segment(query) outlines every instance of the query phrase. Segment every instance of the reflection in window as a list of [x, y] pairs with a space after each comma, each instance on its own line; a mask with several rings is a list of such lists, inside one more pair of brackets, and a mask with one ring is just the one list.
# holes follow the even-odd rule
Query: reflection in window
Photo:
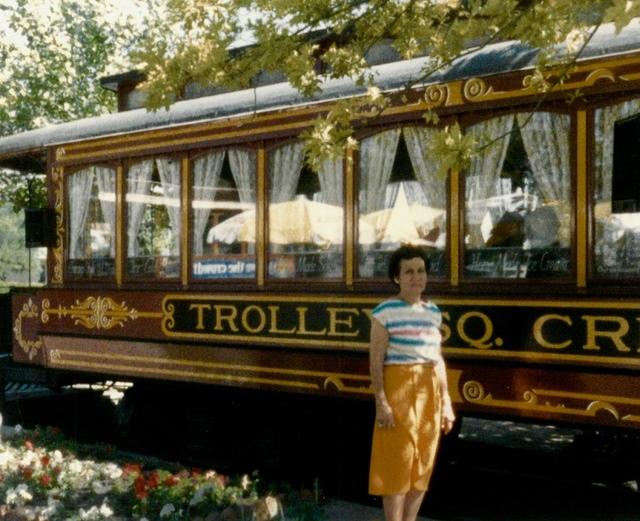
[[426, 128], [408, 127], [403, 129], [394, 129], [377, 134], [362, 141], [359, 148], [359, 224], [358, 228], [359, 260], [359, 277], [386, 277], [389, 255], [401, 244], [408, 243], [425, 246], [431, 261], [430, 276], [441, 277], [446, 275], [445, 251], [446, 239], [446, 189], [445, 180], [437, 175], [438, 163], [427, 156], [427, 150], [435, 130]]
[[181, 211], [180, 192], [180, 161], [165, 159], [156, 159], [138, 162], [130, 166], [127, 173], [127, 190], [126, 197], [127, 219], [126, 223], [127, 239], [126, 273], [131, 278], [175, 278], [180, 276], [180, 262], [179, 251], [181, 227], [180, 222]]
[[90, 278], [99, 277], [115, 277], [115, 237], [116, 223], [115, 200], [116, 173], [114, 169], [105, 167], [89, 167], [69, 175], [66, 179], [66, 185], [68, 208], [68, 243], [67, 272], [70, 277]]
[[193, 261], [193, 278], [201, 280], [211, 279], [250, 278], [255, 277], [256, 216], [255, 208], [256, 152], [248, 150], [221, 150], [208, 153], [195, 159], [192, 170], [193, 202], [193, 219], [192, 223], [193, 235], [192, 247]]
[[595, 180], [594, 200], [595, 228], [595, 271], [597, 275], [608, 277], [638, 277], [640, 273], [640, 213], [634, 202], [626, 202], [613, 186], [624, 183], [627, 172], [618, 169], [614, 180], [614, 151], [617, 164], [631, 164], [637, 169], [637, 161], [633, 161], [631, 154], [637, 153], [637, 148], [625, 149], [624, 142], [628, 136], [621, 135], [615, 136], [615, 123], [640, 112], [640, 100], [631, 100], [626, 102], [596, 110], [595, 115], [595, 151], [594, 158]]
[[469, 277], [525, 278], [542, 277], [564, 277], [570, 273], [571, 178], [569, 144], [570, 118], [566, 115], [539, 112], [498, 117], [470, 127], [467, 131], [481, 141], [487, 138], [490, 145], [474, 158], [466, 178], [465, 231], [465, 275]]
[[316, 173], [304, 164], [303, 143], [293, 142], [270, 151], [268, 164], [269, 186], [269, 258], [268, 275], [274, 278], [341, 278], [343, 270], [343, 160], [326, 161]]

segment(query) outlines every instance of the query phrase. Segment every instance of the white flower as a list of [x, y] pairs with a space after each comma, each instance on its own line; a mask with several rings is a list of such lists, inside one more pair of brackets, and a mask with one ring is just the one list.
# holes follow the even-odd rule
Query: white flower
[[109, 506], [106, 499], [105, 499], [102, 504], [99, 510], [101, 515], [105, 518], [109, 518], [113, 516], [114, 512], [113, 511]]
[[77, 460], [73, 460], [69, 465], [68, 469], [70, 473], [76, 474], [80, 474], [82, 472], [83, 468], [82, 464], [81, 462]]
[[33, 495], [29, 491], [27, 484], [21, 484], [13, 489], [9, 489], [6, 494], [6, 503], [9, 505], [23, 506], [29, 501], [33, 500]]
[[89, 510], [85, 510], [81, 508], [79, 511], [80, 519], [83, 520], [98, 520], [99, 518], [99, 512], [96, 506], [92, 506]]
[[107, 463], [103, 468], [103, 472], [106, 477], [112, 480], [115, 480], [121, 477], [123, 473], [122, 469], [118, 465], [111, 463]]
[[47, 507], [42, 510], [41, 513], [46, 518], [52, 517], [56, 512], [62, 505], [62, 502], [51, 497], [48, 497], [48, 503]]
[[7, 505], [12, 505], [17, 503], [17, 500], [18, 496], [15, 490], [16, 489], [9, 489], [6, 493], [5, 497], [5, 501]]
[[243, 490], [247, 490], [248, 486], [251, 484], [251, 480], [250, 480], [248, 475], [246, 474], [245, 473], [242, 477], [241, 482], [241, 486]]
[[91, 484], [93, 492], [97, 494], [100, 495], [106, 494], [110, 492], [112, 488], [110, 484], [105, 481], [98, 480], [94, 481]]
[[4, 450], [0, 452], [0, 468], [8, 466], [9, 462], [12, 460], [12, 456], [10, 452]]
[[175, 506], [171, 503], [169, 503], [164, 505], [159, 514], [160, 518], [167, 517], [174, 513], [176, 511]]
[[53, 461], [56, 463], [61, 463], [63, 460], [64, 459], [62, 454], [60, 450], [55, 450], [52, 454]]
[[14, 428], [14, 430], [15, 434], [19, 436], [20, 435], [22, 434], [23, 430], [22, 426], [19, 424], [17, 424]]

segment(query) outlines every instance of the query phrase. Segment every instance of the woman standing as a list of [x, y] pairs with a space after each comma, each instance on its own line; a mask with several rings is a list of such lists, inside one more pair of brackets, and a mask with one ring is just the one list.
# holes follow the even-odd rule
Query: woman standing
[[388, 273], [391, 281], [399, 287], [399, 294], [378, 305], [372, 312], [370, 344], [370, 372], [375, 395], [376, 415], [372, 446], [369, 491], [372, 495], [382, 495], [386, 521], [415, 521], [432, 474], [441, 430], [446, 434], [451, 430], [455, 419], [447, 386], [446, 370], [441, 351], [441, 334], [439, 329], [442, 319], [440, 311], [434, 303], [421, 299], [427, 283], [428, 258], [422, 249], [408, 245], [399, 248], [391, 256]]

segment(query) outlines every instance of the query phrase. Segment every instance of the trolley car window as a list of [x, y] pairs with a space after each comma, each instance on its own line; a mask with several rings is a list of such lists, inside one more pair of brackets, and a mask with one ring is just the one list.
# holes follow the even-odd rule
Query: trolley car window
[[179, 277], [180, 273], [180, 262], [179, 251], [181, 227], [180, 176], [180, 161], [168, 159], [156, 159], [138, 162], [130, 166], [127, 173], [126, 215], [127, 248], [126, 271], [128, 278], [155, 278], [162, 279]]
[[487, 139], [488, 144], [473, 160], [465, 179], [466, 192], [465, 213], [465, 263], [464, 272], [466, 277], [506, 278], [567, 277], [571, 270], [570, 242], [571, 204], [570, 134], [570, 117], [566, 115], [539, 112], [531, 114], [508, 115], [492, 119], [466, 129], [480, 141]]
[[390, 253], [403, 242], [426, 247], [431, 262], [430, 275], [436, 278], [445, 276], [447, 271], [445, 257], [446, 235], [446, 214], [447, 200], [445, 179], [437, 175], [438, 165], [434, 158], [428, 157], [428, 148], [435, 131], [429, 128], [408, 127], [383, 132], [362, 140], [359, 149], [359, 219], [358, 226], [359, 276], [364, 278], [385, 277]]
[[115, 206], [116, 172], [112, 168], [92, 166], [66, 176], [66, 187], [68, 206], [68, 224], [67, 231], [68, 245], [67, 274], [72, 278], [113, 278], [115, 274], [115, 247], [116, 213]]
[[594, 200], [595, 232], [595, 272], [598, 276], [611, 278], [640, 276], [640, 172], [638, 164], [638, 144], [640, 140], [640, 100], [631, 100], [623, 103], [595, 110], [595, 149], [594, 158], [595, 180]]
[[193, 278], [200, 280], [248, 278], [255, 278], [255, 245], [256, 223], [255, 199], [256, 167], [256, 152], [249, 150], [232, 149], [213, 151], [195, 159], [192, 168], [192, 232]]
[[343, 265], [343, 230], [344, 226], [343, 167], [342, 160], [325, 161], [316, 173], [305, 164], [303, 142], [293, 142], [270, 150], [268, 164], [269, 186], [269, 212], [268, 216], [269, 238], [269, 256], [268, 273], [271, 278], [337, 279], [342, 277]]

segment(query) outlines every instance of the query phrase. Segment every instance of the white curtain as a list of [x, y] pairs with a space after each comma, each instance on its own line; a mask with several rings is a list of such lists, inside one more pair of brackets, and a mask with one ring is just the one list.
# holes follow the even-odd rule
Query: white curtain
[[327, 160], [323, 162], [317, 173], [321, 189], [322, 198], [321, 202], [332, 205], [342, 207], [343, 203], [343, 160], [341, 158], [334, 160]]
[[270, 178], [269, 199], [271, 204], [293, 200], [294, 198], [303, 163], [304, 155], [303, 142], [295, 142], [276, 148], [269, 153], [269, 174]]
[[[142, 195], [149, 194], [150, 186], [150, 182], [153, 170], [153, 160], [138, 162], [128, 169], [127, 196], [132, 195]], [[127, 201], [127, 255], [131, 257], [137, 256], [139, 252], [138, 239], [138, 232], [143, 216], [146, 205], [142, 202], [133, 201]]]
[[163, 190], [166, 203], [166, 207], [169, 217], [173, 240], [171, 243], [171, 255], [178, 255], [181, 232], [181, 199], [180, 195], [181, 181], [181, 165], [180, 161], [171, 159], [156, 159], [156, 165]]
[[606, 107], [595, 111], [595, 143], [594, 166], [596, 183], [595, 196], [597, 202], [611, 203], [614, 134], [615, 122], [640, 112], [640, 100], [636, 99], [627, 101], [623, 103]]
[[110, 239], [110, 257], [115, 258], [115, 249], [116, 243], [115, 239], [116, 229], [116, 213], [115, 204], [116, 182], [116, 172], [112, 168], [102, 167], [96, 167], [95, 171], [99, 193], [99, 200], [103, 218], [108, 227], [111, 234]]
[[393, 207], [397, 198], [400, 188], [400, 186], [404, 183], [400, 182], [395, 182], [387, 185], [385, 192], [384, 208], [389, 208]]
[[429, 128], [415, 127], [408, 127], [403, 129], [403, 133], [415, 175], [419, 182], [427, 198], [428, 204], [433, 207], [442, 209], [446, 208], [446, 186], [444, 180], [437, 175], [439, 165], [437, 161], [433, 159], [427, 159], [427, 151], [429, 144], [437, 130]]
[[[212, 152], [196, 159], [193, 166], [193, 197], [194, 201], [211, 202], [215, 199], [216, 189], [222, 168], [225, 155], [225, 151]], [[203, 255], [203, 238], [211, 209], [206, 207], [200, 208], [194, 206], [193, 213], [193, 255]]]
[[501, 173], [509, 143], [514, 120], [514, 115], [509, 115], [491, 119], [470, 127], [465, 131], [475, 137], [479, 143], [486, 139], [488, 144], [482, 151], [473, 158], [467, 177], [470, 178], [466, 185], [466, 195], [467, 201], [482, 200], [497, 194], [493, 193], [496, 189], [496, 182]]
[[81, 259], [86, 257], [85, 252], [82, 251], [82, 237], [85, 231], [91, 195], [95, 169], [94, 167], [90, 167], [72, 174], [67, 177], [67, 189], [69, 205], [69, 257], [72, 259]]
[[232, 175], [238, 190], [239, 198], [240, 202], [254, 204], [255, 200], [256, 170], [256, 152], [248, 150], [235, 149], [228, 151], [229, 162]]
[[394, 129], [380, 133], [365, 139], [360, 143], [359, 166], [360, 173], [359, 178], [360, 185], [359, 198], [359, 205], [361, 214], [366, 214], [385, 208], [386, 189], [390, 179], [401, 129]]
[[570, 202], [570, 181], [571, 177], [570, 162], [570, 119], [568, 115], [545, 112], [538, 112], [531, 114], [518, 114], [517, 119], [524, 145], [536, 182], [539, 191], [545, 203], [558, 203], [562, 206]]

